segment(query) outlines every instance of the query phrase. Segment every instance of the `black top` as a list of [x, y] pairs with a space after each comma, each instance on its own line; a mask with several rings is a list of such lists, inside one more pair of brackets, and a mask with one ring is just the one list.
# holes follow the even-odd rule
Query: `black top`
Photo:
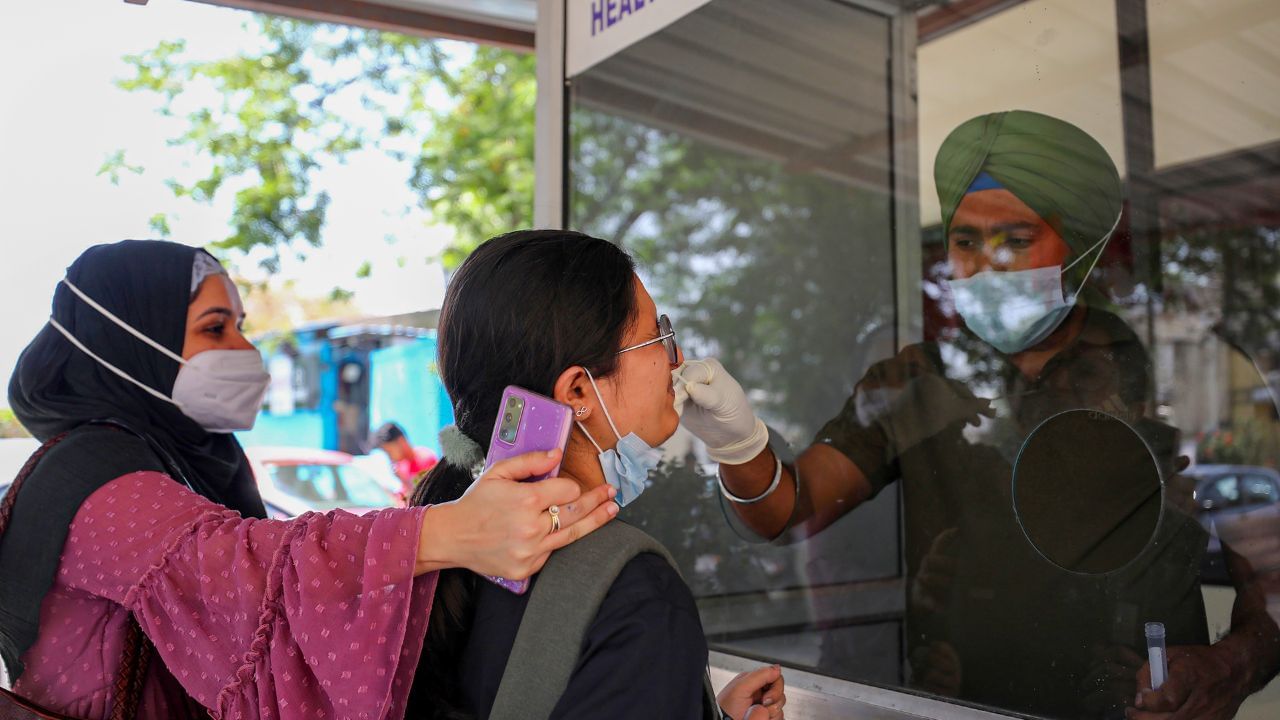
[[[77, 429], [47, 451], [21, 487], [21, 500], [15, 503], [9, 525], [0, 541], [0, 627], [0, 652], [11, 680], [20, 677], [24, 669], [21, 658], [37, 638], [40, 607], [45, 594], [52, 585], [61, 557], [65, 537], [75, 512], [87, 497], [111, 480], [129, 473], [143, 471], [165, 472], [164, 464], [142, 438], [116, 427], [94, 424]], [[46, 542], [56, 532], [60, 541]]]
[[[700, 720], [703, 716], [703, 679], [708, 659], [706, 642], [692, 593], [677, 573], [663, 558], [647, 552], [632, 559], [620, 572], [584, 638], [577, 666], [564, 693], [551, 716], [552, 720], [623, 720], [659, 717], [672, 720]], [[458, 673], [466, 706], [481, 720], [489, 717], [530, 593], [516, 595], [484, 581], [477, 592], [474, 620]]]

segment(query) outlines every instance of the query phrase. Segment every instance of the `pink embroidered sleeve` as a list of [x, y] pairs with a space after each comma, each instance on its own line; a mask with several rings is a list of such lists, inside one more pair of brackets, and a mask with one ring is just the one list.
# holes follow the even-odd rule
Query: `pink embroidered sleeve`
[[312, 513], [290, 521], [245, 519], [194, 494], [160, 473], [144, 472], [121, 477], [95, 492], [82, 506], [71, 527], [60, 571], [60, 581], [122, 604], [132, 610], [168, 668], [187, 690], [219, 718], [401, 718], [426, 631], [436, 574], [412, 577], [424, 508], [387, 509], [359, 517], [342, 511]]

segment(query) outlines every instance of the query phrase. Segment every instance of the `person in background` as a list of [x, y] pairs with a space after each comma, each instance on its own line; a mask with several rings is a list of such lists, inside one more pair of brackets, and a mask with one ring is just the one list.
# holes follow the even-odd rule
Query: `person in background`
[[419, 479], [437, 464], [438, 459], [432, 451], [426, 448], [413, 446], [401, 426], [394, 422], [386, 422], [375, 431], [371, 438], [371, 445], [379, 447], [388, 457], [398, 478], [401, 482], [401, 489], [397, 498], [402, 505], [411, 494]]
[[[608, 486], [585, 492], [568, 478], [517, 482], [553, 469], [559, 458], [532, 453], [495, 465], [455, 502], [412, 508], [387, 508], [359, 516], [341, 511], [308, 514], [291, 520], [269, 520], [249, 465], [233, 431], [252, 427], [269, 379], [260, 356], [241, 331], [245, 315], [236, 286], [214, 257], [196, 248], [161, 241], [127, 241], [89, 248], [72, 264], [54, 292], [50, 320], [21, 355], [9, 386], [9, 401], [22, 425], [45, 444], [0, 503], [0, 650], [16, 693], [54, 713], [87, 719], [108, 718], [402, 718], [425, 635], [439, 569], [463, 566], [481, 573], [521, 579], [540, 569], [550, 553], [601, 526], [618, 512]], [[561, 529], [549, 533], [553, 506]], [[0, 695], [0, 716], [13, 702]]]

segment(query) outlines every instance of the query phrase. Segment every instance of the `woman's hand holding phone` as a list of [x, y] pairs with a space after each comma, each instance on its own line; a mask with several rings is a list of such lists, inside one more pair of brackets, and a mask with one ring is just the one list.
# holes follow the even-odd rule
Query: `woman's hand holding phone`
[[[490, 468], [505, 460], [527, 453], [563, 452], [567, 445], [573, 422], [573, 412], [568, 406], [553, 399], [511, 384], [504, 389], [493, 430], [484, 466]], [[480, 573], [488, 580], [516, 594], [527, 592], [530, 586], [529, 575], [522, 570], [520, 575]], [[555, 501], [539, 506], [548, 511], [542, 522], [549, 534], [564, 526], [565, 519], [559, 515], [558, 501], [554, 517], [549, 510]], [[544, 481], [558, 475], [560, 467], [558, 462], [543, 472], [522, 478], [527, 481]], [[546, 558], [542, 557], [532, 572], [537, 572]], [[562, 455], [548, 455], [559, 460]]]
[[[520, 481], [549, 472], [560, 464], [561, 450], [531, 452], [494, 463], [457, 501], [432, 506], [426, 511], [420, 536], [415, 574], [454, 567], [463, 567], [479, 574], [519, 580], [527, 578], [539, 571], [551, 553], [590, 533], [616, 516], [619, 507], [612, 500], [617, 491], [607, 484], [582, 494], [579, 484], [571, 480], [555, 476], [533, 484]], [[560, 530], [552, 533], [547, 509], [553, 505], [559, 506]]]

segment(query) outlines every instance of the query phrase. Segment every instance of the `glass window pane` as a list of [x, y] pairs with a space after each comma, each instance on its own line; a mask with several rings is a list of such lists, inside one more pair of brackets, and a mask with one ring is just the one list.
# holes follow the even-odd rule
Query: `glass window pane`
[[[889, 115], [887, 88], [888, 18], [825, 0], [806, 0], [782, 6], [768, 2], [713, 3], [573, 80], [570, 224], [633, 252], [660, 311], [670, 314], [686, 354], [720, 356], [755, 393], [760, 411], [793, 442], [804, 444], [851, 390], [851, 381], [877, 355], [893, 348], [894, 321], [888, 137]], [[678, 559], [701, 604], [712, 647], [765, 657], [787, 657], [791, 663], [838, 676], [897, 680], [901, 599], [899, 571], [896, 497], [888, 493], [859, 517], [802, 546], [776, 547], [747, 544], [724, 521], [713, 471], [701, 446], [680, 433], [667, 444], [668, 458], [650, 490], [624, 512], [626, 519], [663, 541]], [[846, 664], [855, 643], [868, 661]], [[851, 628], [838, 636], [816, 631], [821, 627]]]
[[[776, 541], [759, 543], [765, 510], [724, 499], [705, 446], [683, 430], [665, 445], [667, 461], [624, 517], [668, 545], [693, 589], [713, 648], [845, 679], [883, 684], [1037, 717], [1120, 717], [1133, 704], [1147, 656], [1146, 623], [1163, 623], [1167, 644], [1223, 653], [1236, 668], [1280, 639], [1263, 587], [1278, 587], [1276, 466], [1280, 464], [1280, 161], [1279, 48], [1280, 5], [1254, 0], [1048, 0], [882, 3], [714, 1], [570, 80], [567, 223], [631, 251], [660, 311], [671, 314], [687, 357], [716, 356], [743, 387], [754, 411], [801, 454], [779, 483], [791, 521], [772, 519]], [[1280, 695], [1276, 684], [1223, 700], [1238, 717], [1263, 719]], [[744, 478], [742, 467], [720, 469], [728, 485]]]
[[1268, 477], [1255, 475], [1246, 475], [1241, 480], [1243, 502], [1250, 505], [1262, 505], [1274, 503], [1278, 500], [1276, 487], [1273, 481]]
[[[994, 109], [1025, 109], [1071, 119], [1107, 149], [1121, 173], [1125, 172], [1123, 125], [1119, 103], [1120, 83], [1114, 0], [1040, 0], [1022, 3], [1005, 3], [1011, 7], [979, 22], [960, 24], [956, 29], [921, 44], [917, 56], [919, 84], [919, 163], [921, 218], [926, 226], [940, 221], [940, 211], [934, 183], [933, 164], [942, 141], [960, 123]], [[928, 27], [928, 13], [919, 21]]]
[[337, 502], [339, 490], [332, 466], [324, 465], [294, 465], [268, 464], [267, 468], [276, 486], [286, 493], [306, 502], [315, 509], [331, 509], [338, 506]]
[[1216, 507], [1228, 506], [1237, 504], [1239, 500], [1239, 489], [1237, 480], [1235, 476], [1228, 476], [1215, 479], [1207, 484], [1203, 492], [1203, 499], [1205, 503], [1210, 503]]
[[1163, 167], [1224, 154], [1280, 140], [1280, 125], [1276, 121], [1280, 91], [1280, 73], [1275, 72], [1280, 60], [1280, 19], [1271, 0], [1164, 0], [1149, 4], [1152, 96], [1156, 166]]
[[340, 465], [333, 468], [337, 475], [345, 507], [366, 507], [370, 508], [385, 507], [391, 505], [391, 498], [375, 477], [359, 467], [352, 465]]

